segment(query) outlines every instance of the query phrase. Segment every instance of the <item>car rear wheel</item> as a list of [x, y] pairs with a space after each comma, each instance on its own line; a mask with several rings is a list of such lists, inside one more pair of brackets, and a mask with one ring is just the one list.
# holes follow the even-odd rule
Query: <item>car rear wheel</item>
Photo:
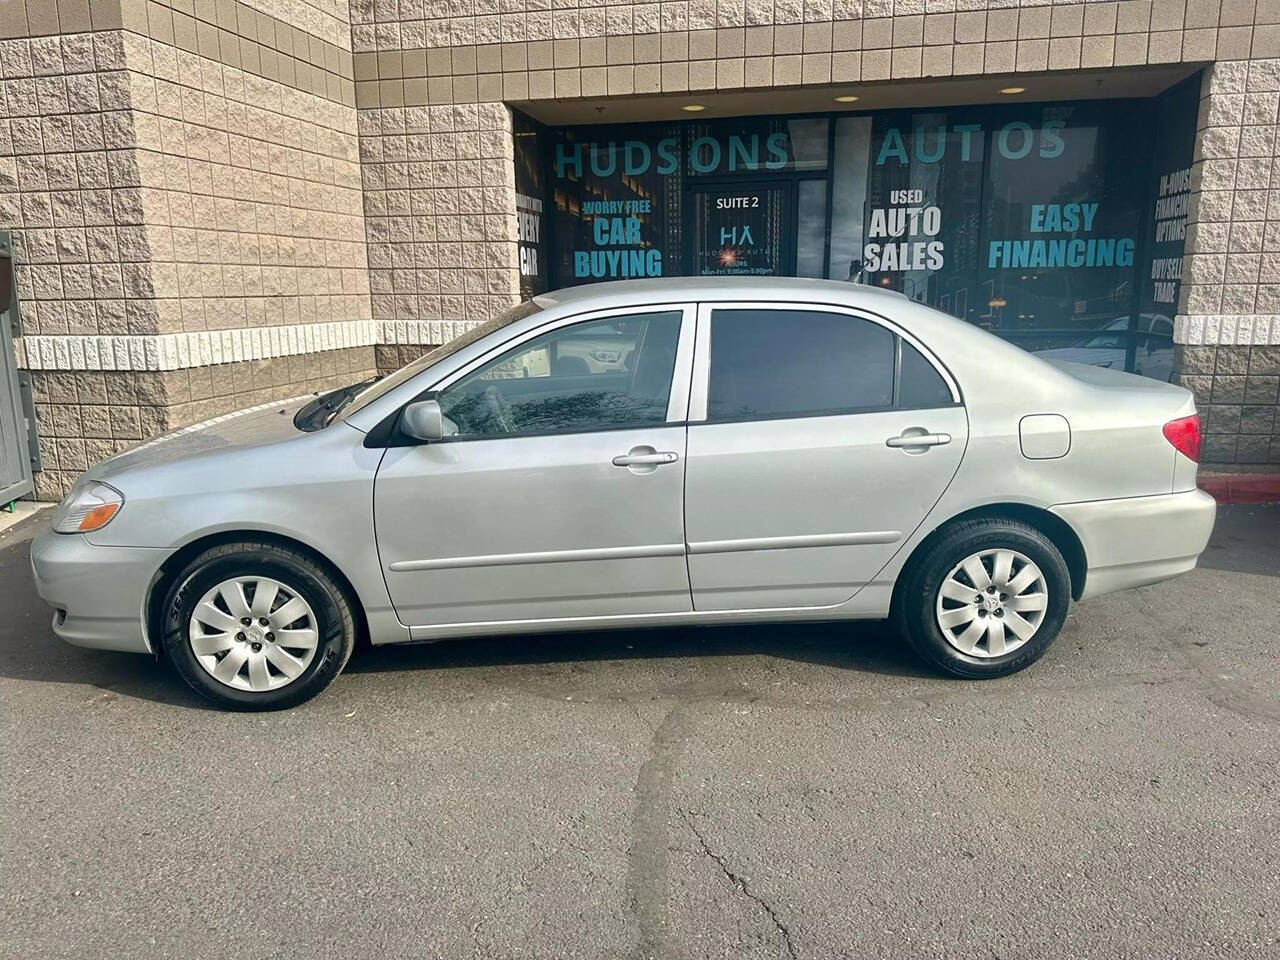
[[354, 618], [347, 596], [328, 571], [304, 552], [274, 543], [247, 541], [217, 545], [196, 556], [176, 577], [165, 600], [162, 643], [168, 657], [183, 678], [203, 696], [224, 707], [239, 710], [264, 710], [291, 707], [316, 695], [334, 680], [349, 658], [355, 642]]
[[980, 678], [1003, 676], [1023, 669], [1041, 656], [1059, 632], [1070, 604], [1070, 576], [1064, 557], [1050, 539], [1030, 525], [1014, 520], [990, 518], [962, 521], [942, 531], [908, 567], [896, 603], [897, 622], [909, 643], [924, 660], [957, 677]]

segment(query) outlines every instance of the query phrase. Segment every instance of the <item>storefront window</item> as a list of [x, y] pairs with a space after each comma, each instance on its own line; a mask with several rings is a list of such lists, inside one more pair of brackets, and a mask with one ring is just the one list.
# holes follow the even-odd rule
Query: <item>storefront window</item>
[[578, 127], [541, 131], [549, 222], [543, 225], [550, 242], [532, 254], [548, 261], [552, 287], [631, 277], [693, 275], [822, 276], [891, 288], [1012, 340], [1027, 349], [1167, 378], [1186, 215], [1197, 81], [1194, 77], [1155, 100], [961, 107], [858, 115], [736, 118], [635, 125]]
[[679, 150], [685, 132], [681, 126], [647, 126], [643, 128], [606, 126], [562, 129], [548, 138], [551, 144], [549, 177], [555, 218], [553, 230], [554, 285], [565, 286], [597, 281], [681, 274], [682, 229], [681, 214], [682, 167]]
[[1128, 107], [1099, 103], [1045, 107], [1034, 111], [999, 113], [991, 130], [991, 159], [987, 178], [979, 277], [988, 308], [978, 322], [1012, 336], [1028, 350], [1055, 349], [1080, 338], [1070, 331], [1125, 328], [1135, 306], [1135, 268], [1142, 223], [1146, 162], [1134, 163], [1131, 138], [1143, 121]]
[[862, 278], [863, 238], [865, 233], [866, 189], [870, 156], [871, 116], [847, 116], [836, 119], [833, 155], [833, 173], [831, 235], [827, 278], [856, 281]]
[[825, 277], [826, 251], [826, 224], [827, 182], [825, 178], [801, 180], [798, 184], [798, 218], [797, 233], [796, 276], [820, 278]]
[[863, 281], [898, 290], [910, 297], [971, 321], [981, 213], [982, 178], [987, 152], [981, 117], [955, 111], [933, 111], [912, 114], [892, 113], [875, 116], [869, 148], [869, 169], [861, 267]]

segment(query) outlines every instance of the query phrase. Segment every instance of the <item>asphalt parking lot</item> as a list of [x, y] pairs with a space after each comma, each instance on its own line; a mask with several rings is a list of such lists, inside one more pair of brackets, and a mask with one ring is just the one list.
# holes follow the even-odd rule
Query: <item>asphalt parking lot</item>
[[1054, 648], [1026, 674], [982, 684], [945, 680], [923, 671], [882, 624], [663, 631], [472, 641], [364, 652], [325, 696], [292, 712], [241, 716], [209, 710], [170, 673], [142, 657], [74, 649], [54, 640], [26, 564], [37, 517], [0, 536], [0, 956], [38, 957], [885, 958], [1277, 957], [1280, 942], [1280, 506], [1225, 507], [1199, 571], [1175, 581], [1078, 605]]

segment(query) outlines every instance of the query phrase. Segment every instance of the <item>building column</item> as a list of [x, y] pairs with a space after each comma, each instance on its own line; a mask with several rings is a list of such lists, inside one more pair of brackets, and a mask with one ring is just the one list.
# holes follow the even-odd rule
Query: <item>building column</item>
[[1280, 119], [1280, 59], [1219, 61], [1206, 70], [1202, 90], [1179, 310], [1175, 325], [1175, 378], [1195, 393], [1205, 431], [1204, 464], [1280, 464], [1280, 257], [1280, 145], [1276, 136]]
[[379, 324], [378, 367], [385, 372], [499, 314], [519, 300], [519, 282], [511, 112], [502, 102], [426, 104], [425, 79], [419, 92], [413, 81], [398, 78], [377, 83], [368, 97], [362, 98], [358, 112], [373, 319]]

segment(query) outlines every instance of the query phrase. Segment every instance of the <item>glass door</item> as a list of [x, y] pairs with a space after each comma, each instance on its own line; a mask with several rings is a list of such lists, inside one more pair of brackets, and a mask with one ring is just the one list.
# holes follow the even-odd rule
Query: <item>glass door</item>
[[696, 183], [690, 190], [692, 202], [692, 229], [687, 233], [686, 274], [700, 276], [794, 276], [796, 268], [794, 182], [775, 182]]

